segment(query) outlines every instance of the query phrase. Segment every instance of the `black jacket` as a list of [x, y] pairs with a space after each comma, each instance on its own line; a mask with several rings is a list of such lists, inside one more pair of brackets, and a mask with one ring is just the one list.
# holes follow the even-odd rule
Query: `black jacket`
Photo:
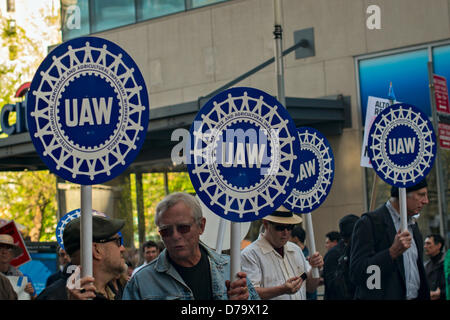
[[429, 285], [430, 286], [430, 290], [434, 291], [439, 287], [441, 292], [440, 299], [445, 300], [446, 298], [445, 274], [444, 269], [444, 262], [445, 256], [443, 252], [440, 252], [437, 256], [433, 257], [425, 263], [425, 269]]
[[324, 285], [325, 288], [324, 293], [324, 300], [332, 300], [339, 299], [337, 291], [334, 284], [335, 275], [336, 269], [338, 265], [338, 260], [343, 254], [345, 250], [345, 244], [343, 240], [340, 240], [337, 245], [333, 247], [325, 254], [324, 259], [323, 273]]
[[[406, 300], [406, 288], [403, 255], [394, 260], [390, 257], [389, 249], [395, 239], [396, 231], [392, 219], [385, 204], [372, 213], [368, 213], [377, 217], [377, 226], [373, 226], [374, 220], [368, 215], [364, 215], [356, 223], [353, 231], [350, 261], [350, 276], [352, 281], [356, 287], [355, 298], [367, 300]], [[418, 259], [417, 263], [420, 277], [420, 285], [418, 299], [430, 300], [428, 285], [423, 264], [423, 240], [419, 230], [415, 223], [413, 226], [413, 235], [418, 251]], [[368, 266], [375, 265], [380, 268], [381, 278], [381, 289], [369, 289], [367, 285], [367, 279], [374, 274], [368, 271]]]

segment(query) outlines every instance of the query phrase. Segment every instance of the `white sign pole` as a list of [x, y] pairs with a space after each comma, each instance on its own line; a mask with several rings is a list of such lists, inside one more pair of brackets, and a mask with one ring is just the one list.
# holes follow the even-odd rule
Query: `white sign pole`
[[[312, 220], [311, 213], [307, 213], [303, 215], [305, 216], [306, 231], [307, 239], [310, 250], [311, 255], [315, 253], [316, 251], [315, 244], [315, 240]], [[315, 268], [312, 268], [312, 272], [313, 278], [319, 278], [319, 271], [317, 267], [313, 267]]]
[[238, 279], [237, 278], [236, 274], [240, 271], [241, 267], [240, 254], [240, 242], [241, 226], [239, 222], [235, 222], [231, 221], [230, 248], [230, 278], [231, 282]]
[[92, 187], [89, 185], [81, 185], [81, 213], [80, 222], [81, 258], [81, 276], [84, 277], [88, 276], [92, 277], [93, 273], [92, 256], [92, 234], [93, 236], [92, 227]]
[[406, 192], [406, 188], [399, 188], [399, 200], [401, 224], [401, 230], [402, 232], [406, 230], [407, 230], [407, 205]]
[[226, 223], [228, 221], [224, 220], [226, 219], [220, 218], [218, 231], [216, 243], [215, 249], [216, 247], [216, 252], [220, 254], [222, 252], [224, 235], [225, 235]]

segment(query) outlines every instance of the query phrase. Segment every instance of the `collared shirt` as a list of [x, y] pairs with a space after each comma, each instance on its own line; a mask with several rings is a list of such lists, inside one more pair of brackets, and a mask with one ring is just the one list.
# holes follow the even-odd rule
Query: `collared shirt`
[[[405, 272], [406, 290], [406, 299], [408, 300], [417, 298], [420, 286], [420, 278], [419, 271], [417, 263], [418, 259], [418, 250], [413, 236], [413, 232], [412, 227], [415, 223], [414, 219], [409, 216], [407, 222], [408, 230], [412, 236], [411, 247], [403, 253], [403, 259]], [[389, 199], [386, 204], [387, 208], [391, 215], [396, 231], [400, 230], [401, 220], [400, 215], [392, 205]]]
[[[192, 291], [187, 285], [171, 263], [168, 258], [167, 249], [164, 249], [159, 256], [137, 272], [126, 285], [122, 298], [124, 300], [169, 300], [173, 299], [190, 300], [194, 299]], [[210, 266], [211, 284], [214, 300], [228, 300], [227, 291], [225, 281], [230, 279], [230, 257], [225, 255], [219, 254], [209, 248], [200, 241], [200, 245], [207, 251]], [[247, 277], [247, 283], [249, 295], [249, 300], [258, 300], [259, 297]]]
[[134, 276], [135, 273], [144, 267], [148, 264], [150, 263], [146, 261], [145, 260], [143, 264], [139, 266], [134, 269], [131, 276]]
[[[300, 275], [304, 272], [310, 272], [311, 266], [305, 258], [300, 248], [295, 244], [288, 241], [284, 246], [284, 254], [282, 257], [265, 238], [261, 233], [258, 239], [244, 249], [241, 254], [241, 261], [242, 271], [246, 272], [248, 277], [252, 283], [254, 287], [268, 288], [283, 285], [289, 279]], [[306, 300], [306, 285], [302, 284], [301, 288], [294, 294], [285, 294], [273, 298], [273, 300]]]

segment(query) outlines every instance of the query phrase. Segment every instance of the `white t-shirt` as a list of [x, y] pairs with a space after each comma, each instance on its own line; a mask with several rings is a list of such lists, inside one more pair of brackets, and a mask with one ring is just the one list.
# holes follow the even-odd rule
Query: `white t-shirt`
[[[310, 272], [311, 266], [305, 258], [300, 247], [293, 243], [288, 241], [284, 246], [284, 258], [280, 255], [264, 237], [260, 234], [258, 239], [244, 249], [241, 254], [241, 261], [242, 271], [247, 273], [247, 277], [252, 283], [254, 287], [259, 287], [268, 288], [278, 286], [284, 284], [288, 279], [296, 276], [300, 276], [303, 272]], [[287, 294], [272, 298], [274, 300], [306, 300], [306, 284], [304, 282], [299, 290], [294, 295]]]

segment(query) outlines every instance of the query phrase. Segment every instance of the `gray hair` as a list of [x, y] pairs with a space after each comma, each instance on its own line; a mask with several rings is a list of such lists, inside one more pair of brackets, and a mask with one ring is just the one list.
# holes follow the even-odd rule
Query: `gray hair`
[[187, 193], [183, 192], [176, 192], [168, 195], [162, 200], [158, 204], [156, 208], [155, 221], [155, 225], [159, 226], [160, 219], [163, 214], [172, 207], [181, 201], [190, 209], [195, 222], [199, 224], [203, 216], [201, 207], [197, 199], [193, 196]]

